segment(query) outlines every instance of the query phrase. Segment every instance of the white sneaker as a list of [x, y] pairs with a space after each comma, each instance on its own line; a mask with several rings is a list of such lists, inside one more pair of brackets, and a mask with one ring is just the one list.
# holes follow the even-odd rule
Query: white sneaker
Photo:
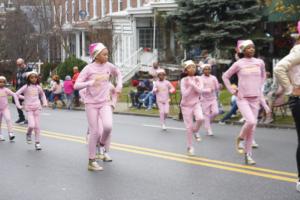
[[90, 160], [88, 164], [88, 170], [93, 171], [101, 171], [104, 169], [94, 160]]
[[259, 146], [254, 139], [252, 142], [252, 147], [254, 148], [258, 148]]
[[272, 118], [267, 118], [264, 122], [264, 124], [269, 124], [273, 122], [275, 120]]
[[219, 120], [218, 124], [223, 125], [225, 125], [227, 123], [220, 121]]
[[98, 158], [104, 161], [105, 162], [112, 162], [112, 159], [106, 151], [104, 147], [100, 147], [100, 152], [98, 153], [100, 153], [98, 157]]
[[214, 135], [212, 131], [212, 129], [208, 129], [207, 132], [208, 137], [209, 136], [213, 136]]
[[12, 142], [15, 138], [15, 137], [14, 133], [9, 133], [9, 140]]
[[167, 129], [165, 124], [162, 124], [162, 130], [166, 131]]
[[201, 137], [199, 133], [197, 132], [195, 133], [194, 134], [195, 139], [198, 143], [199, 142], [201, 141]]
[[238, 121], [241, 123], [242, 123], [246, 120], [243, 118], [242, 118]]
[[104, 156], [103, 161], [106, 162], [112, 162], [112, 159], [106, 151], [104, 154]]
[[299, 193], [300, 191], [300, 182], [299, 180], [296, 184], [296, 189]]
[[38, 151], [43, 149], [42, 148], [40, 144], [41, 143], [36, 143], [35, 145], [35, 149]]
[[248, 165], [255, 165], [256, 163], [253, 159], [249, 154], [245, 154], [245, 164]]
[[244, 150], [245, 148], [245, 142], [242, 140], [239, 144], [238, 148], [239, 146], [239, 150], [240, 149]]
[[242, 142], [243, 142], [243, 139], [238, 136], [236, 139], [236, 149], [239, 154], [243, 154], [244, 152], [244, 146]]
[[3, 135], [0, 135], [0, 141], [5, 141], [5, 139]]
[[193, 147], [188, 147], [187, 151], [187, 155], [190, 156], [195, 156], [194, 149]]

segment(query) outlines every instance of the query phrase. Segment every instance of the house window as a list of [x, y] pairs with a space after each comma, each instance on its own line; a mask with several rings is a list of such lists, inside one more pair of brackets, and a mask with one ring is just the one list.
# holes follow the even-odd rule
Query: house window
[[78, 7], [79, 13], [82, 9], [82, 0], [78, 0]]
[[113, 5], [112, 1], [114, 0], [109, 0], [109, 13], [112, 14], [113, 10]]
[[66, 23], [68, 23], [68, 19], [69, 9], [68, 4], [68, 0], [65, 2], [65, 19]]
[[93, 0], [93, 14], [94, 18], [97, 18], [97, 0]]
[[87, 16], [90, 16], [90, 11], [89, 13], [90, 8], [90, 4], [89, 0], [86, 0], [86, 12]]
[[131, 6], [131, 1], [129, 0], [127, 0], [127, 8], [130, 8]]
[[[139, 47], [145, 48], [147, 49], [151, 49], [152, 51], [153, 45], [153, 28], [139, 28], [138, 32], [139, 34]], [[159, 41], [159, 36], [158, 34], [159, 32], [156, 28], [156, 41], [155, 48], [160, 48], [161, 45]]]
[[75, 0], [72, 0], [72, 22], [76, 21], [75, 20]]
[[106, 2], [105, 4], [106, 0], [102, 0], [101, 3], [101, 16], [104, 17], [105, 17], [106, 7]]
[[123, 7], [123, 0], [118, 0], [118, 11], [122, 11]]

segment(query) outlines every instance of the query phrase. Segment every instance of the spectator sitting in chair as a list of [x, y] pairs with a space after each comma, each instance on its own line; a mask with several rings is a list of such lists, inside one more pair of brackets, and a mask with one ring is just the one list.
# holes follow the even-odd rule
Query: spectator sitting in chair
[[139, 97], [139, 102], [141, 103], [140, 106], [145, 105], [143, 106], [147, 107], [147, 110], [151, 110], [153, 106], [156, 101], [156, 99], [155, 95], [152, 90], [153, 90], [153, 86], [152, 82], [148, 80], [144, 80], [144, 82], [146, 89], [143, 94]]
[[134, 81], [134, 85], [133, 86], [137, 88], [132, 90], [131, 90], [129, 94], [132, 105], [130, 106], [133, 107], [140, 108], [142, 104], [139, 101], [140, 96], [142, 95], [147, 88], [146, 87], [143, 81]]

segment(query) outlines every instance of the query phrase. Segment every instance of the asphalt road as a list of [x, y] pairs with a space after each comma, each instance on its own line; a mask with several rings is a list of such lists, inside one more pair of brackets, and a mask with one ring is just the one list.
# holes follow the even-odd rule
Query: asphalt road
[[[113, 159], [112, 163], [99, 163], [104, 167], [104, 171], [98, 172], [91, 172], [87, 170], [87, 147], [85, 143], [87, 124], [85, 113], [81, 111], [73, 111], [44, 109], [41, 117], [42, 129], [41, 143], [44, 150], [38, 152], [34, 150], [34, 145], [25, 144], [25, 138], [26, 126], [15, 125], [16, 140], [13, 144], [7, 141], [0, 143], [0, 200], [116, 200], [180, 200], [184, 199], [199, 200], [225, 200], [229, 199], [256, 200], [266, 199], [279, 200], [285, 199], [292, 200], [300, 199], [300, 194], [295, 190], [296, 172], [295, 152], [296, 148], [296, 135], [295, 130], [258, 128], [256, 132], [256, 140], [260, 147], [254, 151], [254, 159], [258, 162], [254, 168], [243, 165], [243, 157], [235, 152], [234, 145], [234, 139], [241, 127], [235, 126], [213, 124], [215, 137], [205, 136], [204, 130], [201, 131], [203, 142], [195, 143], [196, 157], [192, 158], [186, 156], [186, 139], [183, 122], [168, 120], [168, 131], [164, 132], [159, 127], [159, 119], [151, 117], [140, 117], [124, 115], [114, 115], [114, 122], [111, 155]], [[11, 107], [13, 118], [16, 119], [16, 109]], [[7, 136], [5, 127], [2, 132]]]

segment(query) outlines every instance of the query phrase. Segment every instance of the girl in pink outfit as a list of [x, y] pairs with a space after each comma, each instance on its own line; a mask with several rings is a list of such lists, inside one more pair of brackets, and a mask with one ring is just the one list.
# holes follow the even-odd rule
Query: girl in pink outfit
[[[234, 63], [223, 75], [223, 80], [229, 92], [237, 96], [237, 104], [240, 111], [246, 122], [245, 123], [239, 135], [236, 140], [236, 146], [239, 153], [243, 153], [240, 143], [245, 139], [245, 163], [251, 165], [257, 164], [252, 158], [252, 147], [253, 135], [256, 127], [257, 121], [258, 111], [259, 111], [262, 92], [261, 89], [264, 83], [266, 75], [264, 62], [260, 59], [254, 58], [255, 52], [255, 48], [254, 43], [250, 40], [246, 40], [242, 41], [239, 47], [240, 52], [243, 57]], [[237, 89], [232, 89], [229, 78], [236, 73], [239, 81]]]
[[89, 130], [88, 145], [89, 157], [88, 170], [98, 171], [103, 169], [96, 161], [96, 146], [100, 137], [100, 148], [104, 157], [109, 157], [108, 150], [104, 148], [110, 141], [112, 126], [112, 109], [113, 104], [110, 95], [111, 89], [110, 84], [110, 77], [113, 76], [117, 78], [117, 85], [114, 92], [119, 95], [122, 88], [122, 77], [120, 71], [112, 64], [108, 60], [108, 49], [101, 43], [95, 43], [90, 45], [90, 54], [93, 62], [85, 67], [81, 72], [75, 83], [74, 87], [77, 91], [86, 88], [86, 91], [84, 97], [85, 108], [89, 125], [88, 130]]
[[6, 88], [5, 89], [6, 79], [4, 76], [0, 76], [0, 141], [5, 141], [4, 137], [1, 132], [2, 117], [3, 118], [4, 118], [6, 122], [8, 130], [8, 132], [9, 140], [12, 141], [14, 140], [15, 136], [13, 132], [12, 126], [11, 115], [8, 106], [8, 96], [13, 96], [14, 99], [16, 103], [17, 108], [21, 109], [21, 107], [18, 100], [17, 102], [17, 97], [15, 93], [13, 93], [10, 89]]
[[[203, 84], [199, 76], [195, 76], [196, 71], [196, 67], [195, 63], [191, 60], [184, 62], [184, 67], [186, 74], [187, 72], [187, 77], [185, 77], [181, 80], [180, 85], [182, 97], [180, 105], [181, 107], [183, 118], [187, 131], [187, 152], [189, 156], [194, 156], [194, 149], [192, 144], [193, 134], [196, 138], [197, 142], [201, 140], [199, 135], [197, 134], [204, 119], [200, 102], [200, 96], [203, 89]], [[196, 121], [195, 124], [193, 123], [194, 117]]]
[[[97, 145], [96, 156], [97, 159], [100, 159], [104, 161], [105, 162], [111, 162], [112, 160], [109, 155], [105, 152], [106, 151], [109, 151], [111, 143], [111, 134], [109, 137], [104, 147], [105, 148], [101, 148], [100, 149], [101, 138], [102, 134], [99, 138]], [[110, 97], [112, 104], [112, 108], [115, 109], [117, 101], [117, 93], [116, 93], [114, 85], [110, 83]], [[80, 96], [82, 101], [85, 102], [86, 90], [86, 88], [81, 90], [80, 89], [79, 94]], [[88, 140], [89, 134], [89, 130], [87, 130], [87, 142]], [[102, 130], [101, 128], [100, 133], [103, 133], [103, 129]], [[101, 124], [99, 127], [103, 127]], [[101, 123], [101, 121], [98, 122]]]
[[42, 149], [40, 143], [40, 119], [41, 103], [40, 98], [41, 98], [43, 106], [45, 107], [47, 106], [47, 102], [46, 97], [43, 91], [43, 90], [39, 84], [38, 78], [38, 74], [36, 72], [32, 71], [27, 73], [27, 84], [20, 88], [16, 93], [19, 97], [24, 98], [24, 108], [27, 113], [28, 119], [28, 128], [26, 136], [27, 143], [29, 144], [31, 143], [31, 139], [32, 131], [36, 132], [35, 133], [35, 148], [36, 150], [40, 150]]
[[165, 70], [161, 69], [160, 69], [158, 70], [157, 71], [158, 79], [160, 79], [155, 82], [154, 86], [153, 91], [156, 95], [156, 101], [159, 108], [160, 118], [160, 120], [162, 127], [163, 130], [166, 130], [165, 121], [169, 112], [169, 101], [170, 101], [169, 97], [169, 93], [171, 93], [175, 91], [175, 89], [172, 85], [168, 80], [165, 80]]
[[203, 70], [203, 75], [200, 77], [203, 83], [203, 90], [201, 94], [201, 99], [200, 99], [203, 111], [204, 117], [204, 126], [209, 136], [212, 136], [213, 134], [211, 127], [211, 121], [217, 116], [219, 112], [218, 106], [217, 95], [218, 90], [219, 92], [220, 85], [216, 77], [210, 74], [211, 70], [211, 65], [209, 64], [205, 64], [202, 66]]
[[73, 94], [74, 90], [73, 86], [73, 82], [70, 76], [68, 74], [65, 78], [65, 80], [63, 84], [64, 93], [65, 93], [67, 101], [66, 105], [69, 110], [71, 109], [71, 107], [73, 99]]

